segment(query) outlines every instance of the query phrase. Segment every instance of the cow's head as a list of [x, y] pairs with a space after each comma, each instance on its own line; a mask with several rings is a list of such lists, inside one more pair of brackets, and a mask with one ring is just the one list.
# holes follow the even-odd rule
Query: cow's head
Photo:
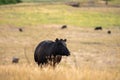
[[67, 39], [60, 39], [56, 38], [55, 43], [55, 53], [56, 55], [69, 56], [70, 54], [70, 53], [66, 45], [66, 43]]

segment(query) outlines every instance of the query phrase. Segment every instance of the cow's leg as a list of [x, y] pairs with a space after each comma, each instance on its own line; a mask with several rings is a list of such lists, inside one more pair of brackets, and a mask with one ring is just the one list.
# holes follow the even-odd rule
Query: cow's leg
[[55, 60], [57, 64], [59, 64], [62, 58], [61, 54], [60, 56], [59, 54], [57, 57], [56, 55], [56, 60]]
[[41, 62], [36, 62], [38, 63], [38, 67], [41, 66], [41, 67], [43, 66], [39, 63]]
[[52, 65], [52, 55], [51, 57], [50, 55], [48, 60], [50, 61], [48, 61], [51, 67]]
[[54, 56], [53, 59], [53, 66], [55, 69], [56, 63], [56, 56]]
[[42, 64], [40, 64], [41, 69], [42, 68]]

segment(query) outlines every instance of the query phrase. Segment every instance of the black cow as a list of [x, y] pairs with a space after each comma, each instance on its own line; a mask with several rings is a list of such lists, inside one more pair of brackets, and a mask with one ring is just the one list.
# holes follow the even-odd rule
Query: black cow
[[102, 27], [100, 26], [98, 26], [93, 29], [95, 30], [102, 30]]
[[63, 29], [67, 28], [67, 25], [64, 25], [60, 28]]
[[19, 58], [15, 57], [12, 58], [12, 63], [18, 63], [19, 62]]
[[111, 31], [109, 30], [106, 32], [109, 34], [111, 34]]
[[71, 2], [67, 3], [67, 4], [73, 7], [80, 7], [80, 3], [78, 2]]
[[23, 29], [21, 28], [18, 29], [20, 30], [18, 31], [23, 32]]
[[68, 40], [64, 39], [65, 40], [61, 39], [59, 40], [57, 37], [55, 41], [47, 40], [40, 42], [40, 44], [36, 47], [34, 55], [34, 59], [36, 63], [42, 67], [42, 65], [49, 64], [53, 66], [54, 68], [56, 64], [59, 63], [60, 63], [60, 62], [62, 58], [62, 56], [69, 56], [70, 54], [70, 53], [67, 47], [66, 48], [66, 43], [64, 43]]

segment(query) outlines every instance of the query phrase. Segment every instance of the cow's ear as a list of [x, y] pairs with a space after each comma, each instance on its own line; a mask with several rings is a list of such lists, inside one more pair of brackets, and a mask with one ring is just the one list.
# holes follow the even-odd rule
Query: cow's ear
[[57, 37], [55, 41], [57, 42], [59, 39]]
[[63, 41], [63, 39], [60, 39], [60, 41]]
[[64, 42], [68, 41], [66, 40], [68, 39], [64, 39]]

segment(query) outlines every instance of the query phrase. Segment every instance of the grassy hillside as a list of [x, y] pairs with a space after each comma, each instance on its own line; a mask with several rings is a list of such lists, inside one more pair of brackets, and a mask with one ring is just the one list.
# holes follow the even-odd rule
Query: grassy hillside
[[[33, 2], [39, 1], [37, 2], [41, 1], [39, 2], [46, 1], [44, 2], [55, 1], [61, 2], [72, 1], [85, 2], [90, 1], [88, 0], [21, 0], [24, 2], [28, 2], [26, 1], [30, 2], [28, 1]], [[119, 3], [120, 1], [118, 0], [112, 0], [109, 2], [115, 2]], [[90, 0], [92, 1], [96, 1], [94, 2], [101, 1], [105, 1], [103, 0]]]
[[[82, 3], [80, 4], [90, 2], [90, 0], [22, 0], [20, 1], [25, 2], [67, 2], [74, 1]], [[113, 4], [116, 5], [120, 4], [120, 1], [118, 0], [113, 0], [109, 1], [109, 4]], [[104, 0], [91, 0], [92, 1], [96, 2], [94, 3], [99, 3], [100, 2], [104, 3]]]
[[[120, 14], [120, 9], [119, 8], [111, 7], [97, 7], [93, 8], [85, 7], [75, 8], [62, 4], [53, 5], [47, 4], [21, 3], [23, 4], [9, 5], [0, 6], [0, 80], [120, 80]], [[45, 67], [42, 69], [35, 63], [33, 55], [36, 47], [39, 43], [40, 42], [44, 40], [53, 40], [53, 42], [56, 38], [60, 38], [67, 39], [67, 45], [71, 53], [71, 56], [67, 57], [63, 57], [61, 63], [54, 69], [50, 67]], [[12, 58], [15, 57], [19, 57], [20, 59], [19, 63], [17, 64], [12, 64]], [[94, 27], [99, 25], [103, 26], [103, 30], [99, 31], [94, 31]], [[66, 29], [61, 29], [62, 24], [67, 24], [68, 28]], [[19, 32], [19, 28], [23, 28], [23, 32]], [[109, 29], [111, 32], [111, 34], [106, 33]]]
[[78, 26], [87, 27], [102, 26], [107, 27], [120, 26], [120, 17], [119, 12], [120, 8], [101, 8], [74, 8], [66, 5], [60, 4], [62, 5], [57, 4], [59, 5], [40, 4], [25, 4], [20, 4], [18, 5], [12, 5], [8, 7], [6, 6], [0, 6], [0, 14], [1, 18], [0, 19], [0, 25], [14, 25], [18, 26], [31, 25], [50, 24], [65, 24]]

